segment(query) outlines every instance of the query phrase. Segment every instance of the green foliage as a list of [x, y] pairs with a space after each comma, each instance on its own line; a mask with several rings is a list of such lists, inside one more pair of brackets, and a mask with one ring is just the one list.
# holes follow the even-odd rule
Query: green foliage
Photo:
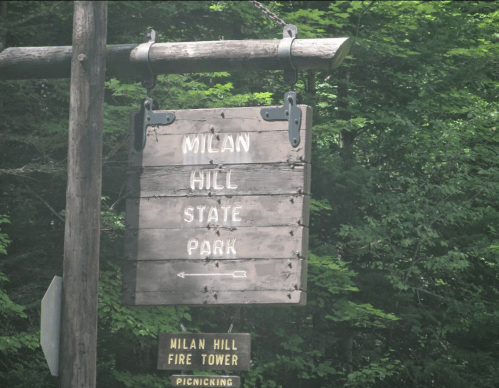
[[[265, 7], [299, 28], [299, 38], [351, 37], [355, 43], [341, 68], [302, 72], [295, 88], [314, 109], [312, 188], [307, 307], [228, 306], [212, 308], [123, 307], [121, 297], [125, 189], [129, 118], [146, 95], [138, 76], [107, 79], [104, 112], [103, 188], [99, 299], [98, 387], [168, 387], [170, 372], [156, 370], [157, 336], [159, 332], [225, 332], [233, 322], [235, 331], [252, 333], [252, 370], [241, 374], [243, 387], [415, 387], [499, 387], [499, 297], [499, 214], [498, 82], [498, 5], [493, 2], [345, 2], [264, 2]], [[40, 301], [53, 276], [62, 274], [66, 177], [69, 80], [4, 81], [0, 85], [0, 215], [0, 284], [0, 387], [55, 387], [38, 344]], [[159, 30], [161, 42], [280, 38], [282, 29], [249, 2], [128, 2], [109, 2], [108, 44], [137, 43], [148, 26]], [[279, 105], [285, 88], [280, 72], [232, 73], [161, 75], [152, 96], [166, 109], [188, 109], [239, 106]], [[72, 3], [7, 1], [0, 25], [0, 43], [6, 47], [70, 45], [72, 34]]]

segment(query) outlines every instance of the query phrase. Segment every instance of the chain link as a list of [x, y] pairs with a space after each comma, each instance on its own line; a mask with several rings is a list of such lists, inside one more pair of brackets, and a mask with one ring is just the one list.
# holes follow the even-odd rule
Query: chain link
[[253, 0], [249, 0], [249, 2], [253, 4], [256, 8], [260, 10], [278, 25], [280, 25], [284, 26], [287, 24], [284, 20], [280, 18], [260, 3], [257, 1]]

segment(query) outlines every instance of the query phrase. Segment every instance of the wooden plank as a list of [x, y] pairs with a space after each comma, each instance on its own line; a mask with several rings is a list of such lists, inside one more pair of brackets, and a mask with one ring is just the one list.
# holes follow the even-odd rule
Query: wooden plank
[[159, 335], [158, 358], [157, 368], [160, 370], [228, 370], [247, 371], [250, 367], [251, 339], [250, 334], [244, 333], [204, 333], [200, 334], [180, 333], [162, 333]]
[[221, 290], [219, 291], [210, 293], [195, 291], [191, 291], [187, 293], [157, 292], [138, 292], [129, 295], [129, 298], [123, 298], [122, 303], [125, 305], [157, 306], [170, 305], [190, 305], [194, 306], [205, 305], [238, 305], [269, 304], [278, 305], [293, 304], [304, 305], [306, 302], [306, 292], [300, 290], [284, 291], [229, 291]]
[[[154, 74], [176, 74], [201, 72], [281, 70], [279, 61], [277, 51], [280, 39], [268, 40], [214, 41], [157, 43], [151, 46], [149, 57]], [[13, 47], [3, 50], [0, 54], [0, 79], [59, 78], [70, 78], [72, 46], [60, 46], [58, 47]], [[322, 39], [295, 39], [291, 49], [292, 63], [298, 70], [336, 68], [341, 64], [350, 49], [352, 42], [349, 38], [326, 38]], [[134, 65], [137, 44], [107, 45], [106, 76], [136, 75], [142, 73]]]
[[293, 148], [289, 142], [287, 121], [266, 121], [262, 119], [260, 112], [262, 107], [185, 110], [171, 111], [176, 115], [174, 123], [167, 126], [149, 126], [147, 130], [146, 143], [143, 151], [137, 151], [134, 146], [136, 133], [133, 125], [130, 131], [129, 152], [129, 166], [204, 165], [217, 164], [262, 163], [275, 163], [282, 162], [291, 163], [310, 162], [311, 118], [313, 109], [304, 105], [300, 105], [302, 112], [302, 123], [300, 132], [301, 140], [299, 147]]
[[209, 225], [213, 226], [236, 227], [273, 226], [295, 225], [309, 226], [309, 197], [304, 195], [282, 196], [236, 196], [228, 198], [224, 196], [210, 197], [164, 197], [132, 198], [126, 199], [126, 229], [178, 229], [205, 228]]
[[299, 226], [291, 226], [287, 227], [256, 227], [193, 229], [149, 229], [125, 230], [125, 257], [129, 260], [157, 260], [180, 259], [203, 259], [207, 257], [218, 260], [229, 259], [303, 258], [307, 257], [308, 241], [308, 228]]
[[131, 169], [127, 172], [127, 189], [128, 197], [180, 196], [221, 195], [304, 194], [310, 193], [310, 164], [298, 164], [276, 163], [274, 164], [220, 165], [209, 169], [204, 166], [183, 166], [151, 167]]
[[240, 383], [240, 377], [231, 375], [171, 375], [171, 385], [175, 387], [194, 386], [203, 386], [222, 387], [235, 388], [239, 387]]
[[308, 261], [301, 259], [263, 259], [261, 260], [187, 260], [141, 261], [124, 261], [123, 266], [123, 273], [128, 274], [123, 281], [123, 292], [188, 292], [192, 291], [207, 292], [216, 292], [222, 290], [242, 291], [246, 290], [263, 291], [281, 291], [306, 290], [306, 280], [305, 275]]

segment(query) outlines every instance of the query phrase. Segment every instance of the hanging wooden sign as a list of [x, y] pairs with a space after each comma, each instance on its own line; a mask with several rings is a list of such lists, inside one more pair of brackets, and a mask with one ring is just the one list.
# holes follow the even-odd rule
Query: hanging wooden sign
[[[294, 148], [289, 142], [288, 121], [267, 121], [262, 118], [261, 107], [188, 110], [172, 111], [176, 117], [171, 125], [148, 125], [143, 150], [136, 150], [137, 138], [143, 135], [131, 124], [127, 195], [123, 303], [127, 305], [280, 304], [295, 303], [304, 305], [306, 297], [306, 266], [309, 216], [311, 107], [299, 106], [302, 112], [300, 145]], [[155, 116], [163, 111], [154, 111]]]

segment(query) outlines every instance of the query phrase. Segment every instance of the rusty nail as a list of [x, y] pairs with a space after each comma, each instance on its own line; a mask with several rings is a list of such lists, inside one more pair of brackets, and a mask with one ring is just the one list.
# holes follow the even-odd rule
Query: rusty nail
[[291, 294], [289, 293], [287, 293], [287, 296], [290, 300], [291, 298]]
[[293, 236], [293, 230], [290, 229], [289, 232], [290, 235]]
[[294, 199], [295, 198], [291, 197], [289, 199], [291, 203], [294, 203]]

